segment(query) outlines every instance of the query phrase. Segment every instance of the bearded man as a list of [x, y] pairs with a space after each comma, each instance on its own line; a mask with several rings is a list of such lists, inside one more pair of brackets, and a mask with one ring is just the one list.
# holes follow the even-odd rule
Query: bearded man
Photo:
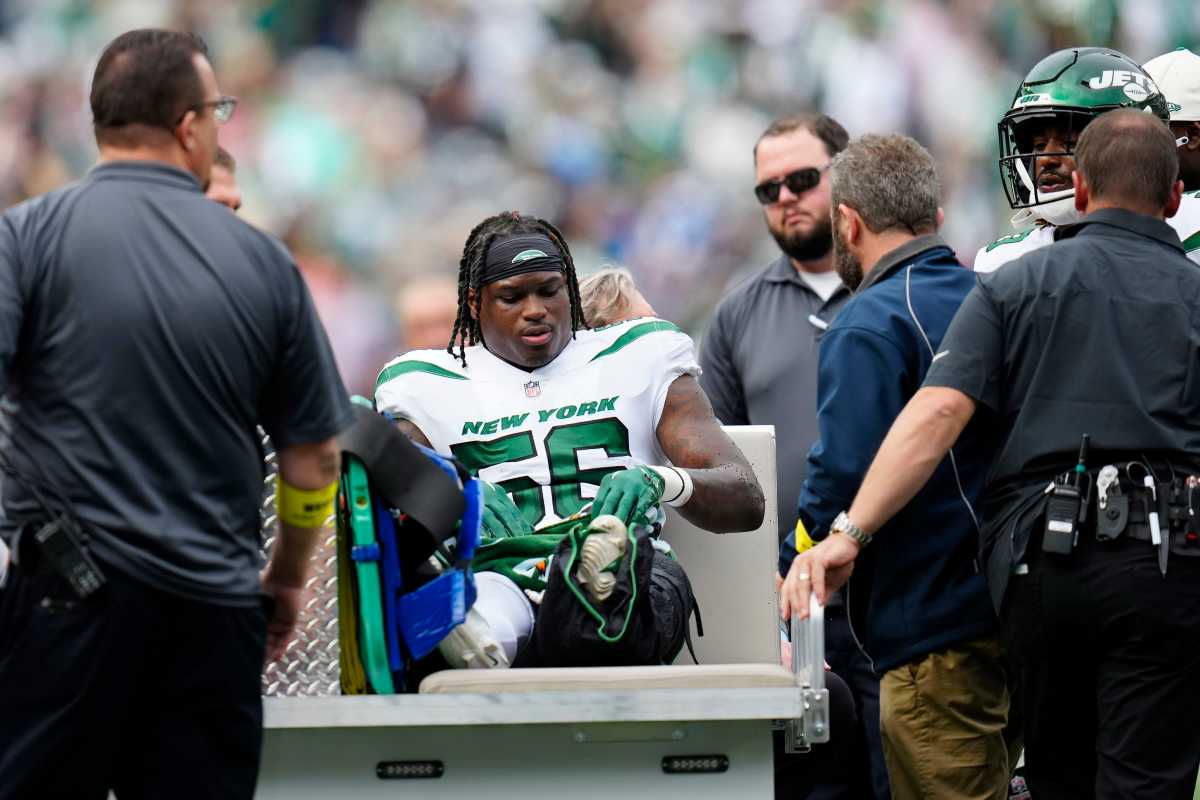
[[[755, 195], [761, 205], [766, 226], [781, 251], [777, 259], [729, 293], [718, 306], [706, 333], [700, 355], [701, 385], [710, 398], [716, 418], [729, 425], [760, 424], [775, 426], [777, 437], [777, 498], [781, 542], [796, 529], [799, 492], [805, 479], [807, 453], [817, 440], [817, 384], [818, 346], [825, 330], [851, 296], [833, 268], [830, 210], [831, 189], [827, 171], [833, 158], [846, 147], [850, 136], [838, 122], [823, 114], [811, 113], [777, 119], [760, 136], [754, 147]], [[840, 598], [834, 597], [826, 610], [826, 647], [828, 664], [850, 684], [859, 712], [862, 738], [869, 753], [871, 794], [876, 800], [888, 800], [888, 790], [878, 723], [878, 680], [853, 640]]]
[[[982, 413], [964, 432], [956, 449], [941, 459], [923, 491], [891, 520], [876, 545], [845, 513], [889, 427], [923, 381], [932, 364], [947, 353], [937, 351], [953, 316], [975, 284], [975, 275], [961, 267], [953, 251], [936, 234], [942, 220], [939, 178], [931, 155], [912, 139], [902, 135], [865, 136], [850, 143], [830, 166], [834, 264], [844, 283], [856, 292], [825, 335], [820, 354], [818, 397], [819, 442], [809, 455], [796, 535], [784, 544], [779, 563], [785, 619], [795, 605], [796, 587], [810, 585], [812, 553], [839, 546], [862, 549], [846, 598], [851, 626], [881, 680], [879, 717], [892, 798], [1004, 798], [1019, 749], [1009, 725], [1010, 687], [991, 600], [976, 561], [978, 526], [975, 510], [994, 448], [992, 420]], [[822, 544], [810, 552], [805, 529]]]
[[[787, 536], [795, 527], [797, 498], [805, 476], [805, 457], [816, 439], [816, 380], [818, 340], [850, 295], [832, 267], [830, 221], [830, 187], [826, 172], [833, 157], [846, 146], [849, 136], [840, 124], [824, 114], [808, 114], [776, 120], [762, 134], [754, 148], [755, 194], [762, 206], [764, 221], [782, 252], [775, 261], [727, 295], [717, 308], [703, 340], [700, 383], [708, 395], [717, 418], [726, 425], [762, 424], [775, 426], [778, 438], [778, 485], [780, 540]], [[771, 342], [787, 342], [787, 347], [771, 346]]]

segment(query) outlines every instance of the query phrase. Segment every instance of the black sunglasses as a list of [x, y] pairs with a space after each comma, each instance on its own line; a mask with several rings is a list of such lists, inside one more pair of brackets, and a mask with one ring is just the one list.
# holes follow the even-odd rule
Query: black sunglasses
[[796, 170], [782, 177], [766, 181], [756, 186], [754, 190], [755, 196], [762, 205], [770, 204], [778, 201], [781, 186], [786, 185], [791, 193], [797, 196], [817, 186], [821, 178], [821, 173], [828, 169], [829, 163], [821, 167], [809, 167]]

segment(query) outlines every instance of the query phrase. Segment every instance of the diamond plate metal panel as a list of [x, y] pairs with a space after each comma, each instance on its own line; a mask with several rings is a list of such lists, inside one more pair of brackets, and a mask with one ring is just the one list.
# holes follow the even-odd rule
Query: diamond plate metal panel
[[[263, 694], [270, 696], [324, 696], [340, 694], [337, 586], [336, 538], [332, 517], [327, 523], [321, 544], [313, 554], [307, 586], [308, 595], [293, 638], [283, 658], [267, 665], [263, 675]], [[262, 551], [264, 560], [274, 544], [277, 526], [274, 488], [277, 471], [276, 457], [269, 438], [261, 430], [266, 464], [261, 511], [262, 525]]]

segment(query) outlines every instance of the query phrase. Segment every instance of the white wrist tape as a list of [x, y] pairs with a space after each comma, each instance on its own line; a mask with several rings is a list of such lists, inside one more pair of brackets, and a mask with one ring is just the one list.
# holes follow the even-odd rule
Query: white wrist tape
[[650, 466], [649, 468], [664, 479], [664, 487], [662, 501], [667, 504], [674, 507], [680, 507], [684, 505], [691, 499], [694, 489], [693, 480], [687, 470], [666, 466]]

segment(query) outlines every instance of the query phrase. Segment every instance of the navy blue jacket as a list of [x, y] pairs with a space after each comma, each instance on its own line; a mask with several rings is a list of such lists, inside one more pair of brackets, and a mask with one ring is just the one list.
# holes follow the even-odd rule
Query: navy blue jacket
[[[942, 338], [960, 304], [975, 285], [975, 275], [960, 265], [953, 252], [938, 236], [921, 236], [883, 257], [824, 335], [819, 353], [818, 408], [819, 441], [811, 449], [798, 513], [814, 539], [823, 539], [837, 513], [848, 508], [893, 421], [921, 385]], [[996, 624], [985, 582], [977, 566], [978, 532], [973, 508], [981, 495], [993, 448], [982, 438], [987, 426], [978, 413], [955, 445], [958, 481], [948, 456], [917, 496], [883, 527], [859, 557], [847, 593], [853, 630], [880, 673], [938, 649], [991, 632]], [[783, 544], [779, 567], [785, 576], [795, 554], [794, 534]]]

